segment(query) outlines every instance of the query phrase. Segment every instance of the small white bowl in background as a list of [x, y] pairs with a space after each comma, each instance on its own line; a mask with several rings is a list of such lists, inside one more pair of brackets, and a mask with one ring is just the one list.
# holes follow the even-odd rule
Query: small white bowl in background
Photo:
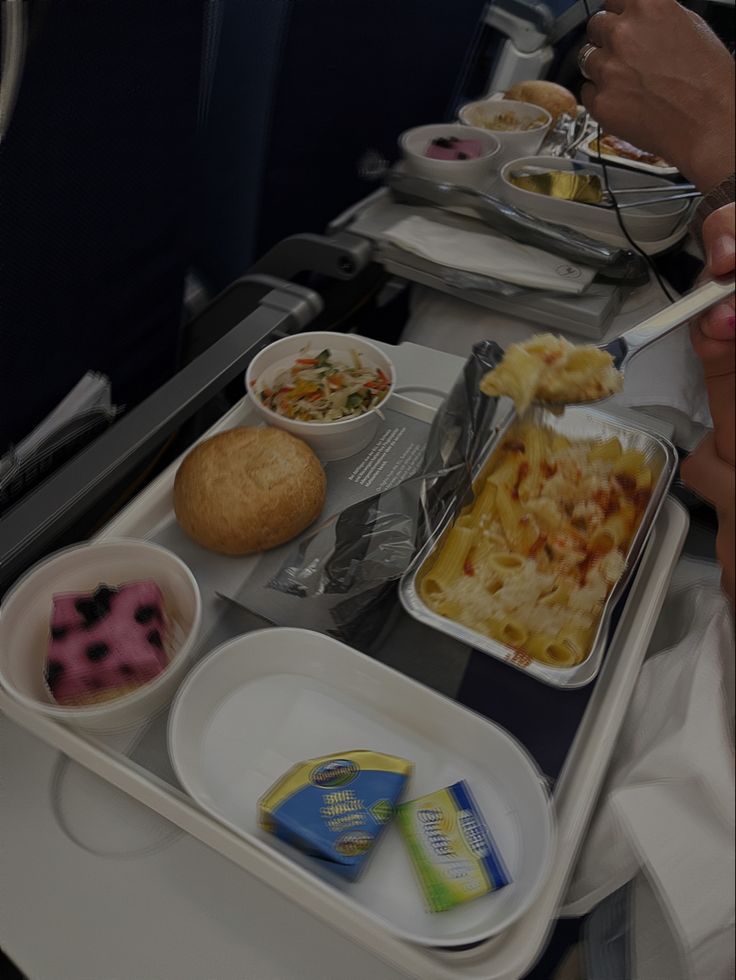
[[[57, 552], [33, 567], [7, 593], [0, 607], [0, 684], [19, 702], [48, 717], [87, 731], [118, 731], [135, 726], [145, 721], [171, 701], [189, 666], [188, 659], [198, 635], [201, 622], [201, 597], [197, 583], [188, 567], [173, 553], [153, 543], [129, 539], [90, 542]], [[54, 703], [44, 680], [43, 672], [48, 651], [53, 596], [60, 593], [93, 592], [102, 582], [112, 587], [146, 578], [155, 581], [162, 592], [169, 631], [167, 650], [171, 658], [165, 669], [156, 677], [127, 695], [94, 705], [65, 707]]]
[[[500, 151], [494, 159], [494, 167], [499, 170], [503, 164], [516, 158], [532, 156], [538, 152], [552, 124], [552, 117], [545, 109], [528, 103], [490, 98], [467, 104], [460, 109], [459, 117], [463, 125], [493, 135], [500, 145]], [[510, 113], [522, 122], [540, 120], [531, 130], [494, 130], [485, 127], [499, 116]]]
[[[377, 346], [364, 339], [348, 334], [324, 331], [303, 333], [284, 338], [268, 346], [251, 361], [245, 376], [246, 388], [253, 407], [266, 423], [285, 430], [306, 442], [324, 462], [344, 459], [361, 451], [372, 440], [378, 425], [380, 409], [388, 403], [395, 386], [395, 370], [392, 362]], [[263, 388], [271, 386], [279, 373], [290, 368], [298, 357], [316, 356], [327, 348], [341, 361], [350, 361], [350, 352], [354, 350], [360, 355], [362, 364], [369, 369], [380, 369], [390, 378], [390, 387], [384, 400], [365, 414], [328, 422], [292, 420], [273, 411], [263, 404], [259, 396]]]
[[[473, 186], [484, 183], [494, 169], [495, 160], [499, 150], [499, 143], [494, 134], [482, 129], [475, 129], [456, 123], [423, 125], [404, 132], [399, 139], [399, 145], [407, 172], [437, 182], [444, 182], [465, 186]], [[484, 149], [483, 155], [474, 159], [458, 160], [440, 160], [426, 157], [425, 153], [432, 142], [439, 138], [453, 138], [461, 139], [473, 139], [478, 141]]]

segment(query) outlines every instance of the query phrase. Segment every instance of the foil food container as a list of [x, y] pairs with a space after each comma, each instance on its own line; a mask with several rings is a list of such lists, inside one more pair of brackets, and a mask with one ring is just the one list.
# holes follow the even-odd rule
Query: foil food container
[[[551, 686], [566, 689], [579, 688], [592, 682], [600, 670], [610, 638], [612, 615], [632, 579], [676, 472], [678, 458], [674, 445], [657, 434], [628, 425], [599, 411], [582, 407], [569, 407], [561, 416], [545, 415], [544, 425], [571, 440], [605, 440], [618, 437], [624, 450], [640, 450], [653, 474], [652, 495], [626, 555], [626, 571], [606, 599], [588, 658], [572, 667], [554, 667], [538, 661], [485, 635], [440, 615], [427, 606], [419, 592], [419, 583], [455, 521], [455, 513], [447, 513], [401, 579], [399, 592], [402, 605], [413, 618], [454, 638], [466, 645], [501, 660]], [[513, 412], [490, 442], [473, 475], [476, 486], [491, 466], [508, 430], [517, 419]]]

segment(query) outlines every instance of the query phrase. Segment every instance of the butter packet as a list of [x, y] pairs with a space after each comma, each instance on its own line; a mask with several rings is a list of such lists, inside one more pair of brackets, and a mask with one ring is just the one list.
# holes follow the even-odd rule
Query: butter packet
[[386, 825], [394, 815], [395, 808], [413, 768], [407, 760], [367, 750], [356, 750], [297, 763], [259, 800], [259, 823], [263, 829], [325, 863], [335, 872], [349, 881], [357, 879], [368, 856]]
[[489, 830], [464, 780], [453, 785], [397, 807], [397, 819], [430, 911], [435, 912], [445, 911], [508, 885], [511, 879]]

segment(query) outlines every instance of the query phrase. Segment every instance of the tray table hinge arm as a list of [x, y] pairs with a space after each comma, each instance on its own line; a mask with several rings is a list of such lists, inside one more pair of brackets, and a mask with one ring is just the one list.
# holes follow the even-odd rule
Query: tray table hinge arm
[[67, 529], [141, 462], [150, 450], [161, 442], [246, 368], [255, 355], [277, 336], [300, 331], [322, 310], [322, 299], [312, 290], [272, 278], [257, 277], [261, 283], [273, 287], [262, 296], [256, 309], [144, 401], [124, 416], [89, 446], [61, 468], [0, 519], [0, 596], [22, 571], [45, 553], [55, 538]]

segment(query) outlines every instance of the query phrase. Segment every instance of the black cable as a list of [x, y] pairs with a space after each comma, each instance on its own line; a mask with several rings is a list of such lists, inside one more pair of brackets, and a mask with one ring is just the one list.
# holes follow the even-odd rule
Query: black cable
[[597, 135], [596, 142], [596, 158], [603, 171], [605, 189], [611, 201], [620, 228], [624, 236], [634, 250], [639, 254], [644, 257], [651, 271], [665, 296], [670, 303], [674, 303], [674, 298], [669, 291], [663, 279], [660, 275], [651, 256], [642, 249], [634, 240], [626, 227], [616, 198], [610, 187], [607, 165], [601, 154], [600, 143], [602, 136], [601, 126], [596, 122]]
[[[596, 155], [597, 161], [603, 172], [605, 190], [611, 202], [621, 231], [627, 241], [634, 251], [644, 258], [662, 291], [669, 302], [673, 303], [674, 299], [657, 269], [651, 256], [643, 250], [633, 238], [627, 229], [616, 198], [610, 186], [608, 167], [601, 153], [600, 143], [602, 136], [600, 124], [596, 121], [597, 136], [596, 141]], [[589, 20], [591, 16], [588, 0], [582, 0]]]

